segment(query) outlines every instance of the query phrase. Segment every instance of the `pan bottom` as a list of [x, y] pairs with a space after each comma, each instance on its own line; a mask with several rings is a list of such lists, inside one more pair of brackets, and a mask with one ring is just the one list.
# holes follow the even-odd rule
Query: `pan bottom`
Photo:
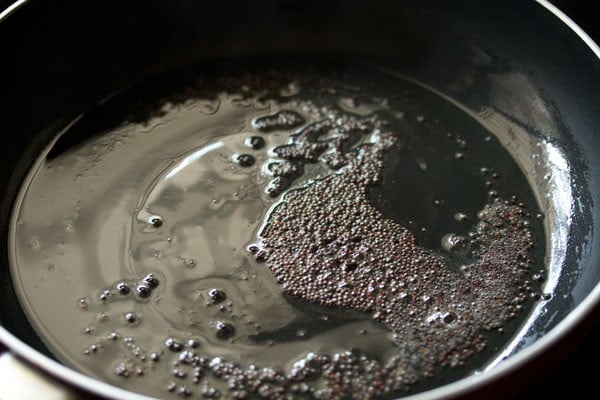
[[442, 385], [482, 368], [512, 342], [533, 308], [549, 296], [541, 291], [546, 275], [544, 214], [529, 178], [501, 140], [480, 121], [443, 98], [409, 81], [367, 67], [345, 67], [342, 73], [320, 68], [310, 73], [285, 70], [216, 76], [204, 70], [160, 79], [117, 95], [70, 124], [50, 145], [28, 177], [14, 211], [11, 236], [11, 267], [16, 290], [33, 326], [55, 356], [69, 366], [126, 389], [158, 397], [180, 396], [281, 398], [285, 393], [308, 398], [343, 398], [351, 393], [362, 398], [394, 397]]

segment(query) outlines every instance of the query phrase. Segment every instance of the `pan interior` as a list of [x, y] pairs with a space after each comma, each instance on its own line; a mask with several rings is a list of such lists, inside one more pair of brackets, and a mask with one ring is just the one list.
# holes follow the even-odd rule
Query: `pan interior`
[[[490, 108], [475, 112], [411, 78], [374, 66], [312, 64], [311, 72], [290, 70], [287, 65], [273, 72], [207, 65], [157, 79], [116, 95], [62, 129], [37, 162], [23, 186], [13, 214], [11, 234], [11, 269], [17, 294], [34, 329], [57, 358], [69, 366], [119, 386], [158, 397], [183, 396], [199, 391], [208, 396], [232, 391], [229, 377], [247, 379], [255, 368], [269, 367], [262, 394], [276, 397], [282, 388], [310, 397], [336, 398], [325, 382], [312, 376], [292, 384], [286, 380], [302, 365], [319, 360], [354, 357], [383, 367], [405, 359], [423, 343], [398, 347], [398, 333], [372, 314], [345, 307], [329, 307], [290, 295], [249, 248], [260, 240], [287, 191], [305, 188], [344, 171], [323, 167], [321, 162], [305, 162], [302, 172], [274, 182], [273, 165], [284, 162], [274, 149], [290, 144], [308, 124], [326, 121], [329, 112], [358, 122], [375, 117], [382, 121], [381, 130], [393, 132], [396, 143], [383, 157], [382, 182], [369, 188], [369, 203], [385, 218], [407, 229], [426, 252], [444, 259], [456, 275], [471, 259], [457, 248], [452, 238], [468, 238], [480, 221], [479, 213], [497, 198], [525, 204], [535, 245], [520, 288], [527, 300], [519, 301], [516, 315], [495, 328], [480, 331], [486, 346], [451, 366], [436, 365], [432, 380], [417, 368], [415, 382], [399, 384], [390, 378], [386, 397], [425, 390], [490, 367], [526, 345], [530, 328], [551, 297], [563, 263], [571, 199], [570, 166], [556, 145]], [[435, 305], [427, 312], [428, 324], [453, 325]], [[352, 142], [349, 152], [379, 140], [371, 129]], [[255, 83], [275, 82], [276, 98], [255, 94]], [[260, 126], [265, 117], [275, 121], [273, 130]], [[251, 388], [234, 386], [234, 393], [252, 394]], [[368, 392], [373, 380], [358, 380]], [[323, 142], [332, 139], [330, 131], [317, 139]], [[231, 70], [224, 80], [215, 71]]]

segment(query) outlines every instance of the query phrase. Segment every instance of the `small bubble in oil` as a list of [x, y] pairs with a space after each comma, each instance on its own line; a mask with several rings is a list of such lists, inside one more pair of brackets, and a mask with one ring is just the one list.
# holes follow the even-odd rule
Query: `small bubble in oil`
[[541, 295], [541, 299], [546, 301], [551, 299], [552, 298], [552, 294], [550, 293], [542, 293]]
[[150, 296], [152, 291], [152, 289], [146, 284], [140, 284], [136, 286], [136, 294], [141, 298], [146, 298]]
[[109, 290], [104, 290], [102, 291], [101, 291], [98, 297], [102, 302], [105, 302], [109, 300], [111, 296], [111, 291]]
[[139, 323], [140, 318], [139, 317], [135, 312], [128, 312], [123, 315], [125, 321], [129, 324], [134, 324]]
[[85, 349], [84, 349], [83, 353], [86, 355], [91, 355], [89, 354], [97, 353], [102, 347], [101, 345], [97, 343], [93, 343]]
[[82, 331], [86, 334], [93, 334], [95, 330], [94, 326], [90, 325], [86, 326], [85, 326]]
[[454, 219], [457, 221], [467, 221], [468, 219], [468, 215], [464, 213], [460, 212], [458, 212], [454, 214]]
[[299, 329], [296, 333], [297, 338], [298, 337], [302, 337], [301, 338], [306, 336], [307, 335], [307, 331], [303, 329]]
[[158, 279], [153, 273], [150, 273], [146, 275], [142, 280], [146, 285], [153, 289], [159, 286], [160, 281]]
[[274, 198], [280, 195], [284, 191], [289, 188], [292, 182], [291, 180], [283, 176], [279, 176], [271, 180], [268, 184], [265, 190], [269, 197]]
[[248, 147], [254, 150], [258, 150], [263, 148], [264, 147], [266, 143], [264, 139], [260, 136], [249, 136], [244, 142], [244, 144]]
[[63, 226], [66, 232], [72, 232], [76, 229], [71, 221], [64, 221], [63, 224]]
[[163, 227], [163, 219], [161, 216], [157, 215], [151, 215], [147, 220], [150, 225], [155, 228], [160, 228], [162, 225]]
[[166, 347], [170, 350], [174, 352], [178, 352], [183, 350], [184, 346], [183, 343], [172, 337], [170, 337], [166, 339], [164, 343]]
[[539, 273], [536, 273], [532, 275], [532, 280], [535, 281], [543, 281], [544, 279], [544, 275]]
[[444, 249], [449, 252], [458, 250], [463, 248], [467, 244], [467, 239], [463, 236], [457, 235], [452, 233], [444, 235], [442, 239], [441, 244]]
[[227, 298], [225, 291], [215, 288], [213, 288], [208, 291], [208, 295], [212, 303], [215, 304], [222, 302]]
[[216, 334], [217, 338], [222, 339], [228, 339], [234, 336], [235, 332], [235, 329], [233, 325], [229, 323], [222, 321], [217, 321], [215, 324]]
[[124, 362], [120, 362], [114, 369], [113, 371], [115, 375], [120, 376], [126, 378], [130, 376], [131, 372], [129, 366]]
[[32, 249], [37, 250], [41, 248], [41, 243], [39, 239], [37, 238], [32, 238], [30, 241], [30, 245]]
[[129, 285], [125, 282], [120, 282], [116, 284], [115, 287], [119, 294], [124, 295], [126, 295], [130, 293], [130, 289]]
[[255, 159], [252, 155], [248, 154], [241, 154], [234, 157], [235, 162], [239, 164], [242, 167], [249, 167], [255, 164]]

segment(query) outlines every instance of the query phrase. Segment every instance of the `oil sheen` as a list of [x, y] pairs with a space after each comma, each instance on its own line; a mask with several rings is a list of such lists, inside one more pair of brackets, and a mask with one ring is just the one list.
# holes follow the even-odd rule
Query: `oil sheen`
[[42, 153], [24, 184], [14, 211], [11, 235], [11, 267], [16, 291], [34, 329], [57, 359], [82, 372], [133, 391], [159, 398], [392, 398], [437, 386], [467, 375], [493, 358], [511, 339], [537, 301], [544, 298], [539, 286], [545, 275], [543, 222], [535, 197], [521, 169], [500, 142], [479, 121], [437, 95], [409, 81], [365, 67], [344, 67], [344, 72], [318, 67], [308, 71], [270, 69], [216, 74], [201, 68], [174, 76], [161, 77], [117, 95], [70, 123]]

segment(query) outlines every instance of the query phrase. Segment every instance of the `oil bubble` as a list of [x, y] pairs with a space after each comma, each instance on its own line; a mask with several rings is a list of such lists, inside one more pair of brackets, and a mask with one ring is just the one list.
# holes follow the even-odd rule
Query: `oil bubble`
[[450, 252], [462, 249], [467, 245], [467, 239], [463, 236], [461, 236], [451, 233], [443, 236], [441, 242], [442, 248], [447, 251]]
[[116, 284], [115, 287], [119, 294], [124, 295], [126, 295], [130, 293], [130, 289], [129, 285], [125, 282], [120, 282]]
[[139, 323], [140, 319], [138, 315], [134, 312], [130, 311], [132, 312], [128, 312], [123, 315], [124, 320], [129, 324], [135, 324]]
[[254, 150], [258, 150], [263, 148], [264, 147], [266, 143], [264, 139], [260, 136], [249, 136], [244, 142], [244, 144], [248, 147]]
[[89, 299], [85, 297], [84, 297], [77, 299], [77, 305], [79, 309], [83, 310], [87, 310], [89, 307]]
[[156, 276], [152, 273], [148, 273], [142, 280], [149, 287], [153, 289], [157, 287], [159, 287], [158, 286], [160, 282]]
[[255, 163], [255, 159], [252, 155], [248, 154], [242, 154], [235, 156], [234, 160], [242, 167], [249, 167], [254, 165]]
[[222, 321], [216, 321], [214, 325], [215, 325], [216, 333], [217, 338], [224, 340], [233, 337], [235, 334], [235, 329], [233, 325], [229, 323]]
[[454, 219], [457, 221], [467, 221], [468, 219], [468, 215], [464, 213], [460, 212], [458, 212], [454, 215]]
[[150, 215], [147, 220], [150, 225], [155, 228], [160, 228], [162, 225], [163, 227], [163, 219], [161, 216], [157, 215]]
[[152, 290], [149, 285], [145, 284], [140, 284], [136, 286], [136, 294], [141, 298], [147, 298], [151, 295], [152, 291]]
[[183, 350], [184, 346], [183, 343], [172, 337], [170, 337], [166, 339], [164, 343], [166, 347], [170, 350], [174, 352], [178, 352]]
[[213, 288], [208, 291], [208, 296], [213, 304], [216, 304], [222, 302], [227, 298], [226, 293], [222, 290], [215, 288]]
[[280, 176], [270, 181], [266, 189], [266, 193], [273, 198], [278, 196], [285, 190], [291, 186], [291, 180], [282, 176]]

